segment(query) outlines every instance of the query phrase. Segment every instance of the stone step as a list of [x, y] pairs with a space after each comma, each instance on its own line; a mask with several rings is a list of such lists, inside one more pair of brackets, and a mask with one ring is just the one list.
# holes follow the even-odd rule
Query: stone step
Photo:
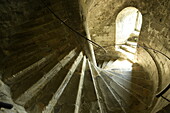
[[120, 58], [118, 59], [111, 64], [110, 65], [106, 70], [112, 70], [110, 69], [115, 70], [132, 70], [132, 66], [133, 64], [129, 61], [125, 59]]
[[[67, 54], [65, 53], [69, 51], [74, 48], [64, 43], [69, 43], [69, 41], [58, 41], [60, 42], [56, 44], [58, 45], [53, 46], [51, 43], [49, 46], [45, 46], [41, 45], [36, 48], [32, 47], [32, 46], [29, 48], [23, 48], [22, 46], [22, 49], [18, 48], [18, 51], [13, 51], [13, 52], [10, 57], [5, 60], [5, 62], [4, 67], [8, 67], [5, 70], [4, 74], [4, 78], [6, 78], [10, 77], [10, 76], [15, 74], [18, 73], [18, 72], [23, 70], [36, 62], [41, 59], [45, 56], [46, 56], [54, 52], [56, 52], [54, 53], [59, 55], [57, 56], [61, 56], [62, 55], [61, 52], [63, 52], [65, 56]], [[57, 47], [60, 46], [60, 48]], [[64, 49], [64, 53], [63, 51]]]
[[52, 58], [53, 59], [57, 58], [56, 57], [60, 59], [61, 59], [65, 56], [63, 55], [66, 55], [66, 52], [63, 52], [63, 54], [59, 56], [57, 56], [58, 54], [58, 52], [62, 51], [68, 48], [62, 47], [61, 48], [52, 52], [46, 56], [42, 58], [36, 62], [22, 70], [17, 73], [12, 75], [13, 76], [9, 76], [5, 75], [4, 79], [5, 83], [9, 85], [14, 84], [14, 82], [16, 83], [26, 77], [27, 75], [36, 70], [39, 70], [45, 66], [49, 64], [49, 62], [51, 62], [53, 63], [54, 62], [55, 65], [58, 61], [56, 60], [54, 61], [52, 62]]
[[[24, 53], [16, 55], [11, 55], [11, 57], [7, 57], [7, 59], [5, 59], [5, 62], [4, 67], [6, 67], [5, 71], [4, 72], [4, 81], [7, 78], [11, 77], [10, 76], [15, 74], [18, 73], [18, 72], [23, 70], [36, 62], [41, 59], [45, 56], [49, 55], [50, 53], [46, 51], [43, 51], [41, 48], [41, 51], [38, 47], [37, 49], [35, 49], [32, 51], [28, 51], [28, 53]], [[19, 57], [16, 56], [20, 55], [19, 56]]]
[[[56, 74], [69, 62], [76, 54], [75, 50], [72, 50], [70, 53], [61, 60], [47, 73], [40, 79], [28, 89], [22, 94], [21, 95], [21, 96], [17, 98], [15, 102], [19, 104], [24, 106], [24, 105], [36, 95], [37, 95], [38, 92], [41, 91], [48, 82], [55, 77]], [[81, 53], [80, 56], [82, 56], [81, 54], [83, 53]]]
[[61, 22], [55, 21], [51, 21], [53, 22], [49, 22], [49, 23], [45, 25], [40, 27], [33, 30], [26, 31], [15, 34], [10, 37], [11, 38], [11, 42], [10, 44], [12, 47], [12, 44], [17, 45], [13, 43], [19, 42], [30, 39], [30, 38], [37, 37], [43, 34], [46, 35], [43, 33], [48, 33], [53, 31], [57, 31], [59, 29], [60, 31], [60, 29], [64, 30], [64, 28], [62, 28], [62, 26]]
[[133, 54], [137, 53], [136, 52], [136, 49], [130, 46], [126, 45], [121, 45], [120, 48], [124, 50]]
[[125, 75], [130, 78], [136, 77], [137, 78], [141, 78], [146, 80], [150, 80], [149, 76], [145, 73], [147, 72], [142, 71], [128, 70], [122, 70], [118, 69], [116, 70], [115, 68], [114, 70], [110, 70], [113, 72], [118, 74]]
[[[22, 70], [21, 72], [16, 79], [14, 78], [12, 78], [9, 85], [10, 85], [11, 90], [13, 93], [13, 99], [15, 100], [17, 98], [27, 90], [34, 84], [40, 80], [44, 75], [49, 73], [52, 68], [58, 64], [58, 65], [60, 64], [59, 60], [61, 60], [62, 61], [68, 54], [68, 52], [66, 51], [64, 52], [62, 53], [64, 54], [59, 55], [59, 53], [55, 53], [49, 60], [45, 62], [40, 65], [34, 66], [36, 67], [31, 67], [32, 69], [22, 73]], [[77, 49], [73, 50], [72, 49], [72, 54], [73, 54], [75, 55], [70, 55], [70, 60], [68, 60], [68, 62], [73, 59], [76, 55], [78, 51]], [[54, 60], [54, 59], [58, 59], [58, 60]]]
[[152, 91], [147, 89], [143, 87], [138, 85], [126, 80], [121, 78], [122, 77], [116, 76], [110, 76], [108, 75], [112, 73], [108, 73], [106, 70], [105, 72], [101, 73], [104, 74], [109, 78], [112, 80], [116, 81], [115, 82], [123, 87], [125, 88], [123, 89], [126, 89], [134, 95], [135, 95], [140, 102], [144, 103], [149, 106], [151, 104], [152, 96], [153, 98], [153, 93]]
[[108, 62], [106, 61], [104, 61], [102, 65], [103, 70], [105, 66], [106, 66]]
[[96, 95], [99, 108], [100, 112], [101, 113], [105, 113], [106, 111], [104, 106], [102, 102], [101, 104], [100, 98], [100, 94], [101, 95], [99, 91], [99, 86], [98, 88], [97, 82], [95, 78], [98, 76], [99, 76], [99, 72], [98, 72], [96, 67], [89, 62], [89, 59], [88, 61], [88, 65], [91, 73], [90, 73], [93, 83]]
[[[59, 113], [74, 113], [76, 106], [77, 106], [76, 101], [77, 96], [80, 96], [79, 99], [80, 97], [81, 99], [81, 95], [77, 95], [77, 93], [79, 89], [80, 78], [81, 72], [80, 74], [82, 67], [82, 62], [81, 62], [76, 69], [76, 70], [72, 76], [72, 77], [65, 88], [62, 94], [58, 100], [56, 104], [53, 109], [54, 111], [54, 113], [56, 112]], [[82, 82], [81, 84], [83, 85]]]
[[[153, 81], [152, 80], [144, 79], [141, 77], [134, 77], [133, 75], [129, 76], [131, 75], [127, 76], [126, 74], [117, 73], [113, 71], [107, 71], [111, 73], [113, 73], [109, 75], [113, 76], [111, 75], [116, 76], [122, 77], [121, 78], [129, 81], [135, 84], [137, 84], [143, 87], [152, 91], [153, 87]], [[141, 73], [140, 71], [139, 73]], [[138, 74], [137, 72], [136, 74]]]
[[120, 105], [118, 100], [113, 96], [116, 94], [112, 94], [112, 90], [111, 92], [110, 90], [105, 83], [101, 77], [102, 76], [99, 76], [95, 78], [97, 80], [97, 84], [99, 88], [100, 96], [102, 103], [105, 105], [106, 111], [105, 113], [125, 113], [122, 109], [121, 105]]
[[[46, 107], [45, 108], [42, 113], [51, 113], [53, 110], [54, 106], [55, 106], [62, 95], [65, 89], [68, 85], [68, 82], [69, 84], [71, 77], [72, 79], [73, 74], [75, 71], [77, 67], [80, 63], [80, 61], [81, 61], [83, 57], [83, 53], [81, 51], [79, 55], [72, 65], [65, 77], [61, 84], [57, 90], [54, 94], [53, 96]], [[76, 100], [76, 96], [75, 94], [75, 99], [73, 100]], [[74, 112], [74, 109], [73, 110]]]
[[125, 55], [125, 56], [130, 62], [135, 63], [135, 59], [133, 58], [135, 58], [134, 55], [134, 54], [128, 52], [122, 49], [117, 49], [117, 51], [118, 51]]
[[[54, 19], [55, 19], [53, 15], [54, 14], [49, 13], [49, 11], [40, 0], [39, 3], [40, 4], [42, 4], [42, 6], [41, 8], [40, 6], [38, 11], [35, 12], [37, 13], [29, 13], [31, 14], [26, 16], [31, 17], [27, 20], [25, 21], [27, 22], [21, 23], [15, 24], [17, 25], [11, 28], [15, 30], [12, 30], [13, 31], [17, 31], [13, 33], [17, 33], [23, 30], [27, 29], [31, 29], [40, 25], [46, 23], [53, 18]], [[65, 13], [65, 11], [60, 9], [63, 9], [62, 2], [63, 1], [56, 1], [58, 2], [50, 0], [50, 4], [48, 1], [47, 5], [62, 18], [66, 18], [63, 16], [66, 16], [61, 14]], [[26, 4], [29, 5], [31, 4]]]
[[[40, 90], [42, 91], [40, 91], [30, 100], [26, 103], [25, 107], [27, 110], [28, 111], [32, 111], [29, 113], [31, 113], [37, 108], [34, 106], [39, 106], [43, 107], [42, 109], [44, 109], [46, 105], [47, 106], [49, 103], [49, 102], [52, 98], [55, 93], [58, 89], [62, 83], [64, 79], [69, 71], [69, 70], [77, 57], [77, 55], [73, 57], [69, 62], [69, 63], [66, 64], [53, 78], [53, 79], [50, 80], [43, 89]], [[44, 93], [44, 92], [48, 92], [49, 93]], [[42, 110], [41, 111], [40, 113], [42, 113]]]
[[132, 47], [135, 48], [137, 47], [137, 43], [135, 42], [127, 41], [126, 44], [127, 45]]
[[96, 94], [96, 93], [93, 82], [91, 75], [90, 69], [88, 65], [87, 64], [87, 68], [86, 68], [84, 81], [82, 94], [81, 99], [80, 107], [79, 109], [79, 113], [100, 113], [100, 109], [98, 104], [98, 100]]
[[110, 60], [104, 68], [104, 69], [108, 69], [111, 68], [114, 62], [115, 61]]
[[19, 79], [25, 77], [25, 76], [28, 72], [33, 71], [37, 68], [40, 68], [44, 66], [42, 65], [44, 65], [54, 56], [55, 52], [52, 53], [44, 57], [31, 65], [21, 71], [20, 71], [17, 73], [9, 77], [4, 79], [5, 83], [7, 83], [9, 85], [14, 83], [15, 81], [15, 84], [18, 80]]
[[87, 61], [85, 56], [84, 55], [83, 62], [81, 71], [79, 85], [77, 93], [76, 102], [75, 106], [74, 113], [79, 113], [81, 101], [82, 92], [83, 88], [84, 80], [86, 67]]
[[39, 29], [39, 28], [44, 26], [55, 20], [54, 16], [50, 13], [49, 13], [45, 15], [37, 18], [33, 20], [31, 20], [29, 21], [14, 27], [13, 29], [15, 29], [15, 33], [14, 31], [12, 35], [17, 34], [19, 34], [25, 32], [30, 31], [30, 32], [34, 30]]
[[131, 111], [129, 108], [129, 104], [127, 104], [125, 100], [119, 95], [119, 92], [118, 94], [114, 88], [110, 86], [110, 82], [108, 82], [108, 80], [104, 77], [101, 75], [101, 77], [100, 75], [101, 79], [106, 87], [108, 87], [106, 88], [110, 90], [107, 92], [111, 92], [111, 93], [117, 101], [119, 104], [123, 112], [124, 113], [130, 113]]
[[104, 73], [102, 74], [101, 74], [103, 78], [111, 89], [111, 90], [115, 91], [121, 100], [123, 100], [123, 102], [125, 102], [122, 106], [124, 107], [126, 112], [129, 113], [137, 113], [137, 112], [141, 113], [145, 113], [145, 109], [148, 107], [143, 103], [142, 104], [140, 100], [139, 102], [139, 99], [132, 93], [128, 90], [123, 87], [121, 86], [123, 85], [118, 84], [115, 80], [111, 78]]
[[52, 45], [48, 43], [52, 42], [50, 41], [55, 41], [55, 44], [59, 43], [59, 44], [68, 41], [64, 38], [60, 38], [58, 37], [63, 37], [67, 35], [65, 34], [60, 34], [55, 32], [61, 32], [63, 31], [62, 27], [61, 29], [53, 29], [49, 31], [44, 34], [44, 33], [43, 31], [41, 35], [41, 32], [38, 36], [38, 34], [36, 34], [37, 36], [34, 35], [34, 36], [31, 35], [23, 38], [19, 38], [15, 40], [11, 40], [11, 42], [7, 45], [4, 47], [7, 51], [11, 52], [15, 50], [16, 52], [17, 50], [17, 52], [22, 50], [26, 48], [21, 48], [24, 46], [28, 47], [33, 46], [45, 46], [43, 45], [48, 44], [50, 45], [48, 46]]
[[110, 112], [107, 107], [104, 101], [103, 94], [102, 96], [102, 91], [99, 85], [98, 80], [99, 78], [100, 80], [100, 76], [96, 76], [98, 77], [95, 77], [96, 85], [98, 92], [99, 100], [102, 110], [102, 112], [107, 113], [109, 113]]

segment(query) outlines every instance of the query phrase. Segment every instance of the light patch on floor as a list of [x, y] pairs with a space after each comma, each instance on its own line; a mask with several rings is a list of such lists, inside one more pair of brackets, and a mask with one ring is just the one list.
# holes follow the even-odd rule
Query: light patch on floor
[[117, 48], [116, 52], [117, 51], [120, 52], [125, 55], [128, 59], [134, 63], [136, 62], [134, 58], [134, 54], [132, 54], [128, 52], [127, 52], [124, 50]]
[[132, 66], [133, 64], [129, 61], [124, 59], [122, 60], [123, 59], [119, 59], [117, 60], [111, 64], [111, 63], [106, 66], [108, 67], [104, 68], [108, 70], [110, 69], [117, 70], [121, 70], [119, 71], [124, 70], [131, 71], [132, 70]]

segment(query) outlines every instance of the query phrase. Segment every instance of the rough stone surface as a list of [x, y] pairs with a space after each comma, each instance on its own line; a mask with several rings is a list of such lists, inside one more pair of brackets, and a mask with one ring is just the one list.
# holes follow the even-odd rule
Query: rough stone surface
[[2, 108], [1, 107], [0, 112], [7, 113], [26, 113], [25, 108], [14, 103], [12, 98], [11, 95], [10, 88], [6, 85], [0, 80], [0, 102], [8, 103], [13, 105], [13, 108], [9, 110], [4, 108]]
[[[42, 77], [63, 58], [72, 50], [77, 47], [76, 53], [79, 53], [80, 49], [82, 48], [85, 41], [79, 36], [68, 28], [62, 22], [55, 18], [53, 14], [45, 7], [41, 0], [34, 1], [36, 0], [9, 1], [1, 0], [0, 3], [0, 17], [1, 15], [0, 24], [0, 36], [1, 34], [0, 43], [0, 74], [4, 82], [9, 86], [11, 90], [10, 101], [14, 100], [14, 101], [26, 91]], [[54, 12], [61, 19], [67, 24], [74, 29], [84, 35], [85, 33], [83, 27], [83, 23], [80, 17], [79, 6], [79, 2], [76, 0], [71, 1], [67, 0], [43, 0]], [[35, 97], [27, 103], [25, 107], [27, 111], [41, 112], [50, 99], [52, 93], [48, 94], [44, 101], [42, 98], [47, 95], [45, 95], [41, 92], [37, 95], [41, 96], [36, 99]], [[24, 72], [22, 71], [27, 68], [33, 64], [35, 64], [48, 55], [51, 57], [29, 70], [25, 71], [21, 77], [16, 78], [13, 75]], [[57, 76], [55, 79], [48, 84], [44, 90], [48, 93], [48, 87], [51, 82], [56, 83]], [[62, 72], [66, 72], [70, 69], [63, 68]], [[56, 88], [52, 88], [51, 92], [55, 92]], [[38, 99], [42, 99], [42, 103], [37, 101]], [[64, 73], [63, 77], [59, 77], [62, 78], [66, 75]], [[8, 79], [10, 78], [14, 78], [16, 79]], [[10, 80], [15, 80], [11, 82]], [[20, 109], [19, 107], [16, 109]]]
[[[150, 5], [149, 3], [147, 9], [147, 13], [143, 15], [143, 23], [140, 38], [139, 40], [139, 44], [144, 45], [150, 48], [152, 48], [159, 51], [163, 53], [164, 55], [161, 54], [161, 53], [153, 51], [154, 50], [148, 50], [150, 53], [156, 64], [157, 68], [158, 69], [153, 71], [158, 71], [158, 78], [159, 78], [158, 82], [159, 87], [158, 91], [162, 90], [168, 83], [169, 85], [170, 77], [170, 70], [169, 72], [170, 59], [167, 58], [168, 57], [170, 58], [170, 48], [169, 50], [170, 45], [169, 44], [170, 36], [168, 32], [170, 27], [169, 22], [166, 20], [169, 20], [170, 6], [170, 2], [166, 0], [159, 0], [155, 1], [150, 1]], [[161, 100], [160, 104], [154, 107], [156, 108], [160, 108], [160, 109], [166, 105], [167, 103], [163, 100]], [[145, 55], [139, 49], [139, 54], [141, 54]], [[147, 60], [146, 58], [147, 62], [151, 62], [148, 58]], [[167, 94], [163, 95], [168, 98], [168, 96]], [[144, 62], [140, 64], [144, 64], [146, 62]], [[138, 58], [142, 58], [142, 56]]]
[[[80, 38], [76, 34], [71, 31], [53, 16], [40, 0], [37, 1], [31, 0], [28, 1], [0, 1], [2, 2], [0, 6], [2, 10], [1, 10], [0, 14], [2, 18], [0, 21], [1, 25], [0, 30], [1, 35], [0, 44], [0, 52], [2, 53], [0, 57], [1, 59], [1, 71], [5, 77], [12, 75], [22, 70], [32, 64], [36, 62], [45, 56], [55, 51], [59, 55], [63, 50], [67, 51], [71, 50], [65, 48], [72, 48], [78, 46], [76, 38]], [[64, 21], [72, 27], [78, 31], [82, 32], [82, 26], [81, 21], [79, 17], [79, 7], [77, 2], [75, 0], [74, 2], [60, 1], [48, 0], [50, 1], [46, 1], [47, 5]]]
[[[168, 0], [118, 0], [120, 1], [112, 0], [95, 0], [89, 9], [87, 21], [88, 21], [88, 26], [91, 34], [92, 40], [96, 41], [98, 43], [103, 46], [108, 46], [112, 45], [114, 46], [115, 39], [116, 23], [116, 18], [119, 12], [123, 9], [127, 7], [134, 7], [138, 9], [141, 13], [143, 18], [141, 32], [139, 36], [139, 43], [140, 45], [149, 47], [159, 51], [163, 53], [164, 55], [149, 49], [148, 52], [150, 53], [151, 57], [144, 57], [147, 55], [146, 54], [143, 50], [139, 48], [138, 51], [138, 59], [143, 60], [143, 61], [139, 63], [144, 66], [147, 70], [148, 66], [149, 65], [150, 69], [150, 74], [151, 78], [154, 76], [159, 79], [155, 83], [155, 85], [159, 87], [157, 92], [164, 88], [169, 82], [170, 80], [170, 73], [169, 69], [170, 61], [167, 57], [170, 57], [170, 33], [169, 35], [170, 27], [169, 21], [170, 17], [169, 15], [170, 11], [170, 1]], [[105, 57], [99, 52], [95, 54], [98, 56], [102, 56], [101, 58]], [[164, 106], [163, 102], [159, 107], [160, 109]], [[153, 59], [155, 63], [150, 64], [148, 63], [153, 62]], [[158, 76], [154, 74], [154, 73], [158, 72]], [[155, 67], [155, 64], [157, 68], [153, 69], [152, 67]], [[96, 51], [99, 48], [95, 48]], [[152, 56], [152, 62], [151, 59]]]
[[[8, 84], [11, 90], [13, 99], [17, 98], [31, 86], [35, 83], [66, 55], [73, 49], [76, 47], [82, 50], [82, 47], [88, 43], [81, 40], [81, 38], [71, 31], [53, 16], [49, 11], [42, 3], [41, 0], [27, 0], [19, 1], [11, 0], [13, 1], [1, 0], [0, 3], [0, 36], [1, 34], [0, 43], [0, 73], [4, 82]], [[157, 92], [164, 88], [170, 81], [170, 60], [166, 57], [170, 57], [170, 26], [169, 22], [170, 16], [170, 0], [81, 0], [82, 5], [81, 8], [85, 10], [79, 10], [79, 5], [77, 0], [46, 0], [47, 5], [65, 22], [76, 30], [84, 35], [85, 31], [83, 27], [83, 20], [87, 24], [90, 31], [91, 38], [99, 44], [108, 48], [109, 53], [105, 54], [104, 52], [98, 51], [98, 48], [95, 48], [97, 58], [111, 58], [113, 55], [116, 59], [119, 55], [119, 53], [111, 52], [114, 47], [107, 47], [109, 46], [114, 46], [115, 41], [116, 23], [116, 17], [121, 10], [127, 7], [136, 7], [141, 13], [143, 17], [143, 22], [141, 32], [139, 38], [139, 44], [145, 46], [161, 51], [164, 55], [149, 49], [148, 51], [150, 56], [146, 57], [146, 52], [139, 48], [137, 53], [138, 55], [139, 63], [149, 71], [148, 65], [150, 68], [150, 78], [154, 78], [156, 72], [158, 72], [158, 81], [155, 81], [155, 87], [158, 86], [158, 90]], [[17, 73], [23, 70], [29, 66], [35, 63], [49, 54], [52, 54], [52, 58], [43, 63], [38, 67], [26, 73], [25, 76], [13, 82], [12, 84], [8, 82], [8, 78], [10, 78]], [[35, 108], [35, 112], [41, 112], [41, 110], [48, 102], [53, 94], [50, 94], [49, 98], [44, 98], [43, 92], [40, 92], [41, 98], [43, 102], [41, 103], [36, 102]], [[167, 103], [160, 98], [155, 107], [155, 112], [164, 107]], [[92, 99], [89, 103], [92, 111], [97, 108], [96, 100], [91, 97]], [[60, 80], [56, 77], [52, 82], [53, 83], [44, 89], [47, 93], [49, 87], [51, 89], [56, 80]], [[13, 103], [9, 93], [7, 93], [10, 102]], [[87, 104], [83, 104], [86, 108], [85, 112], [89, 110]], [[64, 68], [63, 72], [67, 72], [69, 68]], [[10, 91], [6, 88], [0, 91]], [[31, 109], [30, 106], [24, 106], [28, 109]], [[170, 98], [167, 93], [164, 96]], [[82, 17], [80, 17], [80, 13], [83, 13]], [[89, 55], [89, 50], [85, 52]], [[21, 108], [17, 108], [18, 111]], [[29, 104], [31, 105], [32, 100]]]

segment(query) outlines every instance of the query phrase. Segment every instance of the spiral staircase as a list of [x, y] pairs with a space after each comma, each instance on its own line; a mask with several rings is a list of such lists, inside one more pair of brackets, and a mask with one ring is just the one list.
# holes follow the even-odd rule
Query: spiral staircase
[[[23, 8], [27, 8], [28, 12], [24, 13], [19, 18], [16, 14], [16, 18], [22, 19], [13, 25], [13, 20], [10, 21], [11, 26], [6, 30], [5, 28], [1, 47], [6, 56], [3, 64], [4, 72], [2, 78], [0, 81], [0, 91], [1, 101], [13, 104], [14, 107], [10, 110], [4, 109], [0, 109], [0, 113], [76, 113], [151, 113], [155, 96], [152, 80], [142, 67], [138, 64], [132, 61], [130, 57], [115, 59], [117, 60], [104, 61], [97, 66], [93, 64], [89, 56], [90, 52], [85, 50], [88, 48], [83, 48], [82, 45], [88, 45], [87, 41], [82, 41], [81, 39], [60, 21], [56, 20], [53, 15], [49, 11], [40, 1], [30, 0], [30, 2], [21, 2], [20, 6], [23, 6], [19, 11]], [[82, 34], [84, 33], [83, 23], [79, 16], [79, 5], [76, 0], [71, 2], [64, 0], [60, 1], [50, 0], [47, 5], [61, 16], [62, 20], [64, 20]], [[134, 48], [128, 44], [120, 47], [120, 52], [124, 51], [131, 56], [135, 51], [129, 51], [128, 48]], [[13, 7], [9, 0], [9, 4], [4, 1], [4, 7]], [[4, 13], [13, 13], [13, 12], [7, 11]]]
[[[100, 67], [94, 66], [86, 57], [81, 51], [75, 48], [76, 49], [71, 50], [70, 53], [63, 57], [58, 63], [54, 62], [45, 68], [44, 67], [51, 59], [55, 57], [55, 54], [51, 54], [42, 59], [20, 72], [16, 74], [11, 77], [5, 79], [6, 83], [11, 86], [13, 94], [13, 98], [15, 103], [24, 107], [28, 113], [138, 113], [149, 113], [151, 109], [150, 109], [153, 99], [153, 90], [152, 82], [144, 71], [142, 67], [137, 64], [129, 62], [128, 60], [120, 58], [115, 61], [104, 62]], [[45, 69], [49, 71], [40, 77], [34, 75], [39, 73]], [[31, 76], [26, 76], [26, 73], [35, 73]], [[30, 80], [35, 80], [33, 81], [30, 84]], [[24, 90], [22, 86], [22, 85], [24, 85]]]

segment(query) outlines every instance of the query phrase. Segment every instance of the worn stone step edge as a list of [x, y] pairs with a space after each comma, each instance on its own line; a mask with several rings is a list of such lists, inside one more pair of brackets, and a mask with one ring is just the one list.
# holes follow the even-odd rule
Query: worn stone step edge
[[[105, 84], [101, 77], [102, 76], [98, 76], [94, 79], [96, 79], [98, 88], [99, 88], [99, 92], [101, 100], [103, 104], [106, 109], [106, 112], [105, 113], [109, 112], [108, 111], [112, 112], [116, 110], [116, 112], [122, 112], [122, 109], [118, 101], [114, 96], [112, 93]], [[105, 94], [107, 91], [107, 94], [109, 93], [110, 96], [109, 97], [111, 96], [112, 97], [108, 100], [107, 101], [107, 96], [109, 96]], [[111, 102], [113, 104], [109, 104], [107, 102], [109, 101], [109, 103]], [[110, 101], [114, 100], [114, 102], [113, 102]]]
[[67, 85], [69, 82], [72, 76], [76, 69], [83, 57], [83, 53], [81, 51], [79, 55], [77, 58], [74, 62], [66, 76], [58, 89], [54, 94], [52, 98], [49, 102], [48, 104], [42, 112], [43, 113], [51, 113], [54, 107], [58, 101], [62, 94], [64, 90], [67, 86]]
[[88, 64], [91, 74], [91, 76], [93, 83], [96, 95], [98, 104], [99, 105], [100, 113], [105, 113], [105, 109], [102, 104], [100, 98], [99, 93], [99, 89], [98, 89], [96, 80], [94, 79], [97, 75], [98, 77], [98, 72], [96, 72], [95, 67], [94, 69], [93, 65], [91, 65], [89, 60], [88, 59]]
[[105, 69], [103, 68], [107, 65], [107, 61], [104, 61], [102, 65], [102, 69]]
[[106, 69], [111, 66], [111, 65], [115, 62], [111, 60], [106, 64], [107, 65], [103, 68]]
[[74, 113], [79, 113], [79, 111], [81, 102], [82, 88], [83, 90], [84, 79], [86, 67], [87, 61], [86, 57], [84, 55], [83, 62], [81, 72], [81, 77], [80, 78], [78, 90], [77, 95], [75, 107]]
[[[121, 89], [122, 91], [126, 91], [123, 93], [127, 92], [126, 93], [132, 96], [135, 100], [135, 101], [139, 103], [140, 102], [140, 107], [141, 105], [145, 108], [148, 106], [144, 103], [142, 103], [144, 102], [139, 100], [139, 99], [136, 95], [132, 94], [129, 90], [125, 88], [121, 85], [119, 84], [114, 80], [110, 78], [106, 75], [105, 75], [101, 77], [106, 81], [107, 84], [108, 82], [108, 80], [106, 80], [105, 80], [106, 78], [111, 80], [109, 80], [110, 81], [118, 86], [117, 87], [116, 89], [114, 85], [113, 87], [111, 86], [109, 85], [111, 84], [108, 84], [109, 88], [110, 86], [112, 90], [114, 90], [119, 96], [122, 100], [124, 100], [126, 104], [124, 105], [129, 105], [128, 101], [130, 100], [127, 101], [125, 97], [121, 95], [123, 94], [121, 93], [123, 92], [117, 91]], [[134, 100], [130, 102], [132, 102], [131, 105], [134, 101]], [[120, 89], [117, 89], [118, 88]]]
[[[109, 75], [106, 74], [107, 77], [109, 77], [112, 80], [115, 81], [118, 85], [121, 86], [124, 90], [127, 90], [130, 93], [133, 92], [133, 94], [132, 95], [134, 95], [142, 103], [146, 105], [148, 104], [148, 102], [144, 102], [144, 100], [142, 98], [143, 98], [143, 95], [140, 93], [137, 92], [136, 90], [130, 89], [123, 85], [122, 85], [122, 83], [120, 83], [120, 81], [119, 82], [113, 79]], [[148, 90], [148, 89], [144, 88], [144, 90], [146, 90], [149, 91], [151, 93], [151, 91]], [[128, 82], [125, 79], [124, 81]], [[130, 83], [134, 85], [133, 83]], [[143, 88], [139, 86], [138, 87]], [[122, 80], [123, 80], [123, 79]], [[136, 85], [136, 84], [135, 85]], [[148, 101], [148, 100], [147, 101]]]
[[[126, 47], [122, 46], [119, 47], [127, 52], [132, 53], [130, 54], [135, 54], [135, 52], [131, 51]], [[130, 46], [126, 45], [127, 46], [130, 48], [136, 49]]]
[[[108, 84], [102, 76], [99, 76], [102, 80], [111, 93], [112, 94], [119, 104], [124, 113], [127, 113], [125, 108], [122, 107], [125, 105], [121, 105], [126, 103], [123, 102], [122, 104], [122, 98], [121, 100], [120, 95], [119, 97], [117, 93], [117, 95], [114, 93], [113, 92], [109, 85]], [[123, 101], [124, 101], [124, 100], [123, 99]]]
[[23, 106], [43, 88], [57, 73], [76, 55], [76, 50], [74, 49], [60, 61], [46, 74], [34, 84], [27, 90], [22, 94], [21, 95], [21, 96], [17, 98], [15, 102]]
[[[131, 81], [129, 81], [119, 76], [117, 76], [114, 74], [107, 71], [102, 71], [108, 74], [107, 76], [111, 77], [111, 78], [114, 77], [115, 79], [123, 80], [124, 82], [134, 85], [136, 87], [146, 90], [147, 92], [152, 92], [149, 89], [147, 89], [137, 84], [133, 83]], [[110, 73], [112, 76], [109, 76]], [[115, 78], [116, 77], [116, 78]]]
[[[117, 73], [110, 71], [107, 72], [114, 74], [113, 76], [117, 76], [122, 78], [123, 79], [138, 85], [142, 86], [142, 87], [147, 89], [151, 89], [151, 87], [146, 88], [143, 83], [145, 82], [147, 86], [151, 86], [152, 85], [152, 81], [150, 80], [145, 79], [137, 77], [131, 77], [131, 78], [125, 75]], [[135, 79], [137, 81], [142, 81], [140, 83], [138, 83], [140, 82], [136, 83], [132, 81], [129, 80], [133, 79], [134, 80]]]

